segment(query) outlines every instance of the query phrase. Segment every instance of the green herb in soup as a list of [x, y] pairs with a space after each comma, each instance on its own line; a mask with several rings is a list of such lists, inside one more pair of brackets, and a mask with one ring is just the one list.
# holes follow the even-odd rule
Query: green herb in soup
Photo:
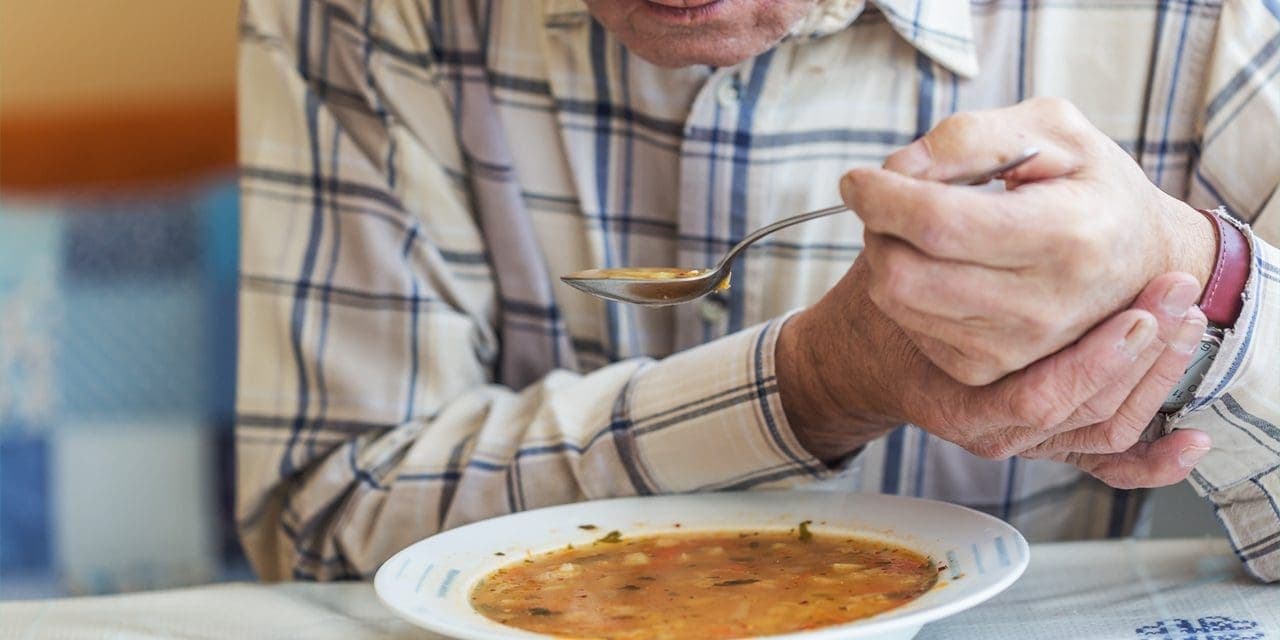
[[936, 584], [938, 569], [930, 559], [904, 548], [874, 541], [812, 532], [806, 520], [797, 531], [685, 533], [632, 537], [611, 534], [587, 546], [546, 553], [501, 569], [481, 580], [471, 595], [471, 603], [481, 614], [507, 625], [559, 637], [623, 640], [703, 640], [784, 633], [853, 621], [900, 606], [928, 591]]

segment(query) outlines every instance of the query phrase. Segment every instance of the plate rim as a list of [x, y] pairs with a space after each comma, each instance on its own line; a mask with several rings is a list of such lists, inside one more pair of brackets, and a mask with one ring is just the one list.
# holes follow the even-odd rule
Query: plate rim
[[[736, 491], [670, 494], [647, 496], [626, 496], [568, 503], [509, 513], [473, 522], [427, 536], [403, 547], [380, 565], [372, 581], [378, 600], [399, 618], [415, 626], [452, 638], [478, 637], [474, 628], [462, 628], [445, 620], [415, 615], [391, 602], [391, 597], [383, 590], [389, 590], [391, 568], [395, 561], [419, 546], [444, 533], [464, 534], [467, 529], [494, 526], [495, 521], [543, 517], [557, 511], [572, 511], [606, 503], [613, 505], [675, 499], [707, 499], [729, 496], [750, 499], [778, 499], [779, 494], [818, 495], [841, 495], [848, 499], [926, 504], [932, 509], [956, 510], [986, 523], [1010, 538], [1020, 552], [1002, 576], [974, 592], [907, 615], [876, 620], [875, 617], [809, 630], [758, 637], [770, 640], [840, 640], [876, 637], [880, 634], [915, 629], [974, 607], [993, 598], [1006, 590], [1024, 574], [1030, 562], [1031, 547], [1021, 532], [1004, 520], [966, 506], [941, 500], [892, 494], [801, 489]], [[552, 640], [556, 637], [503, 625], [501, 632], [495, 630], [483, 639], [514, 638]], [[899, 544], [910, 547], [904, 536], [899, 536]]]

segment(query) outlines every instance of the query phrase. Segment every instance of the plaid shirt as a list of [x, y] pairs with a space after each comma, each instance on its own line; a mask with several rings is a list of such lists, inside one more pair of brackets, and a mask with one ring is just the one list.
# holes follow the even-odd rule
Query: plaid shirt
[[241, 128], [243, 227], [237, 440], [239, 525], [249, 556], [265, 579], [367, 577], [394, 551], [436, 531], [515, 510], [626, 494], [785, 487], [821, 480], [842, 489], [916, 495], [962, 503], [1009, 520], [1035, 540], [1125, 535], [1142, 525], [1143, 492], [1113, 490], [1068, 466], [1048, 461], [985, 461], [909, 425], [869, 445], [841, 471], [830, 470], [796, 444], [779, 401], [773, 357], [780, 318], [824, 294], [858, 256], [862, 229], [856, 215], [838, 216], [792, 228], [753, 247], [737, 264], [733, 288], [701, 303], [655, 310], [601, 302], [558, 283], [558, 274], [596, 266], [709, 264], [747, 231], [785, 215], [835, 203], [838, 177], [851, 166], [876, 164], [953, 112], [1004, 106], [1037, 94], [1068, 97], [1134, 157], [1161, 188], [1199, 207], [1223, 207], [1253, 225], [1254, 262], [1244, 310], [1194, 401], [1171, 425], [1203, 429], [1215, 440], [1191, 481], [1214, 505], [1244, 562], [1261, 579], [1280, 577], [1280, 252], [1266, 242], [1280, 239], [1280, 4], [1275, 0], [986, 1], [822, 0], [792, 35], [771, 50], [731, 68], [660, 69], [630, 54], [573, 0], [248, 0], [242, 13]]

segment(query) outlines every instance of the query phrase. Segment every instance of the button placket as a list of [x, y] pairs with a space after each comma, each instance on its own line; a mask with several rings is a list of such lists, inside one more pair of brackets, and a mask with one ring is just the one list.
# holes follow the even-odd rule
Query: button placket
[[728, 108], [732, 108], [737, 106], [741, 96], [742, 87], [737, 74], [730, 74], [721, 80], [717, 88], [716, 93], [717, 102], [723, 107]]
[[[680, 168], [681, 197], [678, 219], [679, 233], [689, 237], [692, 241], [681, 243], [677, 257], [680, 264], [708, 263], [718, 257], [714, 243], [693, 242], [693, 238], [714, 237], [719, 224], [708, 216], [720, 217], [708, 210], [708, 206], [721, 207], [726, 174], [723, 167], [727, 161], [721, 141], [708, 135], [717, 135], [721, 128], [736, 120], [744, 87], [738, 68], [720, 68], [714, 69], [695, 98], [684, 124]], [[701, 300], [676, 307], [676, 338], [673, 345], [678, 349], [690, 348], [727, 333], [730, 317], [728, 298], [720, 294], [713, 294]]]

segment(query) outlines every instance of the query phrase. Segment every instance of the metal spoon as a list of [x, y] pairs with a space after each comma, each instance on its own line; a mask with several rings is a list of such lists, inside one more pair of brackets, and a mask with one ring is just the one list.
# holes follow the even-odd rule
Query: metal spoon
[[[575, 272], [561, 277], [562, 281], [582, 291], [601, 298], [651, 307], [668, 306], [696, 300], [720, 288], [727, 288], [731, 264], [746, 248], [758, 240], [776, 231], [811, 220], [848, 211], [846, 206], [838, 205], [782, 219], [760, 228], [746, 236], [726, 253], [714, 267], [705, 269], [659, 268], [594, 269]], [[1028, 148], [1015, 158], [981, 172], [946, 181], [950, 185], [978, 185], [986, 183], [1020, 166], [1037, 155], [1039, 150]]]

